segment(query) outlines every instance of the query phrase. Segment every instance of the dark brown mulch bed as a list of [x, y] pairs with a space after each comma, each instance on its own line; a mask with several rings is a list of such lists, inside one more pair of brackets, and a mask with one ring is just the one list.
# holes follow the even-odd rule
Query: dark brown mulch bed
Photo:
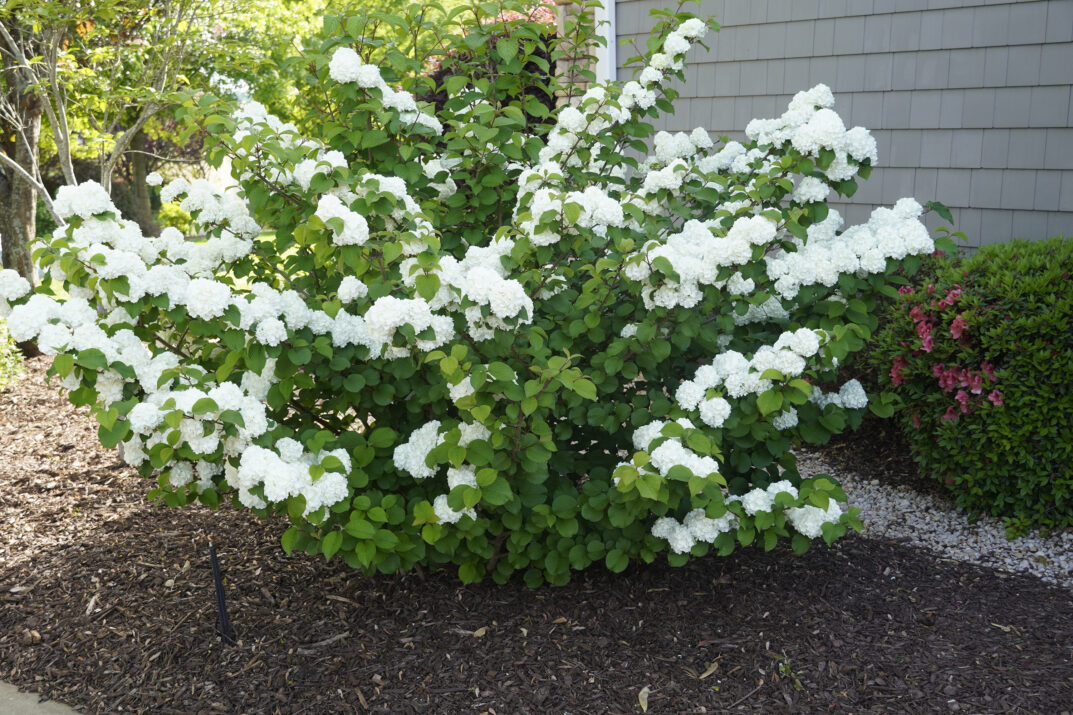
[[[638, 694], [647, 687], [649, 713], [761, 712], [1060, 712], [1073, 710], [1073, 593], [1034, 580], [944, 561], [906, 547], [853, 537], [797, 558], [782, 549], [766, 555], [754, 549], [682, 567], [636, 567], [620, 577], [593, 569], [568, 587], [531, 590], [517, 584], [461, 587], [450, 573], [366, 579], [333, 562], [283, 554], [278, 545], [282, 523], [263, 524], [240, 510], [170, 510], [145, 504], [146, 484], [96, 444], [93, 425], [42, 384], [43, 360], [31, 361], [26, 383], [0, 397], [0, 677], [90, 712], [405, 713], [641, 712]], [[226, 646], [217, 634], [207, 546], [210, 538], [219, 548], [238, 645]]]

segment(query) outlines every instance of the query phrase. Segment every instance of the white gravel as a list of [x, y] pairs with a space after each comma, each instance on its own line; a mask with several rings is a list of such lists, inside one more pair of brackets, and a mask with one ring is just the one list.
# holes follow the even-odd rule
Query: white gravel
[[840, 482], [847, 495], [849, 505], [859, 507], [865, 525], [863, 536], [894, 541], [924, 548], [945, 558], [991, 567], [1006, 572], [1031, 574], [1049, 583], [1073, 589], [1073, 530], [1043, 538], [1037, 531], [1012, 541], [1007, 538], [1001, 521], [987, 516], [970, 525], [965, 513], [950, 501], [919, 493], [905, 486], [885, 486], [873, 479], [839, 470], [816, 453], [800, 452], [798, 466], [803, 477], [821, 473], [830, 475]]

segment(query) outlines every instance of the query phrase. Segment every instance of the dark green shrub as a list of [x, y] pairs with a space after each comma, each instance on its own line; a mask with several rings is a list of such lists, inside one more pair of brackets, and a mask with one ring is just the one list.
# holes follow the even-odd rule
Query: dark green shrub
[[1073, 388], [1068, 373], [1073, 364], [1073, 241], [1060, 236], [1041, 242], [1018, 241], [984, 248], [976, 255], [939, 270], [934, 281], [902, 288], [871, 356], [885, 387], [898, 396], [899, 418], [922, 474], [939, 480], [974, 517], [984, 513], [1004, 517], [1014, 534], [1035, 526], [1046, 529], [1073, 526]]

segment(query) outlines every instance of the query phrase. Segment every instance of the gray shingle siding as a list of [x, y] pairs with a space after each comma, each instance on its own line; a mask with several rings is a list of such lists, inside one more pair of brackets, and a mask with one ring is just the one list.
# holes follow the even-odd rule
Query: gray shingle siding
[[[904, 195], [947, 203], [973, 245], [1073, 232], [1073, 0], [703, 0], [698, 15], [713, 15], [724, 29], [706, 39], [712, 52], [692, 51], [693, 67], [674, 115], [660, 119], [658, 128], [685, 131], [701, 125], [716, 134], [739, 138], [751, 117], [780, 115], [794, 93], [823, 81], [835, 91], [838, 111], [849, 126], [864, 125], [874, 132], [880, 151], [880, 165], [842, 209], [848, 221], [864, 220], [874, 205], [888, 205]], [[652, 23], [648, 10], [673, 4], [654, 0], [618, 0], [616, 10], [619, 38], [643, 41]], [[619, 78], [631, 77], [631, 70], [620, 67]]]

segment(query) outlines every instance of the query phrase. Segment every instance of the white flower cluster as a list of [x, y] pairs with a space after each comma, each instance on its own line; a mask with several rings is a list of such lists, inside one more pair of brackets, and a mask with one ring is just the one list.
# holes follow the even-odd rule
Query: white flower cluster
[[329, 175], [336, 168], [347, 168], [348, 164], [341, 152], [320, 150], [317, 157], [303, 160], [296, 165], [293, 172], [293, 179], [305, 191], [309, 190], [314, 177], [318, 175]]
[[386, 108], [395, 109], [403, 122], [424, 127], [439, 135], [443, 132], [442, 124], [432, 115], [420, 110], [412, 94], [403, 90], [394, 89], [384, 81], [377, 66], [364, 63], [360, 56], [352, 48], [340, 47], [334, 52], [329, 63], [329, 77], [340, 84], [354, 83], [363, 89], [376, 89], [380, 91], [382, 105]]
[[672, 134], [663, 130], [656, 134], [653, 141], [653, 157], [656, 163], [666, 166], [677, 159], [685, 159], [693, 156], [699, 151], [713, 148], [713, 142], [705, 128], [698, 127], [691, 133], [679, 132]]
[[[695, 307], [702, 297], [702, 285], [722, 286], [718, 279], [719, 269], [725, 266], [734, 266], [746, 263], [753, 257], [753, 246], [765, 244], [774, 239], [776, 232], [775, 224], [763, 216], [744, 216], [737, 219], [724, 236], [717, 235], [722, 231], [718, 221], [688, 220], [679, 233], [671, 235], [663, 242], [651, 241], [639, 251], [627, 257], [623, 273], [628, 279], [642, 283], [642, 298], [646, 308], [659, 307], [672, 308], [678, 306], [689, 308]], [[667, 259], [680, 280], [662, 279], [658, 285], [652, 282], [653, 263], [659, 256]]]
[[[651, 442], [663, 438], [662, 430], [668, 423], [664, 421], [655, 421], [635, 430], [633, 440], [636, 449], [648, 452], [651, 458], [651, 464], [661, 476], [666, 477], [671, 468], [677, 465], [686, 466], [694, 475], [705, 477], [719, 473], [719, 464], [714, 458], [699, 455], [683, 444], [680, 438], [664, 438], [663, 442], [654, 449], [650, 449]], [[688, 429], [696, 428], [689, 420], [679, 420], [679, 424]]]
[[824, 172], [830, 180], [837, 181], [851, 178], [857, 171], [857, 166], [849, 161], [861, 163], [867, 160], [874, 166], [877, 161], [877, 149], [875, 140], [864, 127], [855, 127], [847, 131], [841, 119], [831, 108], [834, 104], [834, 97], [828, 86], [821, 84], [808, 91], [800, 92], [791, 100], [788, 110], [778, 119], [755, 119], [748, 124], [745, 134], [762, 145], [780, 146], [787, 141], [803, 155], [817, 157], [822, 149], [834, 151], [835, 159]]
[[347, 499], [349, 492], [346, 475], [332, 471], [325, 471], [316, 481], [311, 477], [310, 468], [314, 465], [319, 465], [328, 457], [336, 457], [348, 473], [351, 468], [351, 460], [346, 451], [341, 449], [328, 451], [314, 455], [305, 451], [301, 443], [289, 438], [277, 440], [274, 451], [253, 444], [244, 450], [237, 469], [229, 465], [225, 470], [225, 477], [229, 485], [236, 488], [243, 505], [262, 509], [268, 504], [250, 492], [256, 485], [263, 484], [264, 499], [277, 504], [295, 496], [303, 496], [306, 502], [305, 515]]
[[408, 473], [416, 479], [426, 479], [435, 475], [437, 468], [428, 466], [425, 461], [429, 453], [439, 444], [442, 439], [439, 434], [440, 421], [434, 419], [412, 432], [406, 442], [397, 446], [393, 453], [393, 462], [397, 468]]
[[[720, 534], [733, 530], [737, 526], [738, 518], [730, 509], [716, 519], [707, 517], [703, 509], [693, 509], [680, 523], [672, 517], [663, 517], [657, 520], [650, 529], [652, 535], [667, 541], [674, 553], [688, 553], [696, 543], [713, 543]], [[836, 523], [840, 520], [842, 513], [838, 503], [831, 499], [827, 510], [809, 505], [785, 508], [784, 514], [798, 532], [811, 539], [821, 535], [823, 523]], [[775, 498], [781, 493], [789, 494], [794, 500], [798, 499], [798, 490], [788, 480], [771, 483], [766, 489], [755, 488], [743, 495], [726, 497], [726, 502], [740, 502], [745, 513], [751, 517], [763, 512], [772, 513], [775, 508]]]
[[30, 292], [31, 284], [13, 269], [0, 269], [0, 318], [5, 318], [11, 313], [12, 309], [9, 301], [13, 301], [22, 298]]
[[832, 498], [826, 509], [810, 505], [786, 509], [785, 514], [796, 531], [811, 539], [816, 538], [822, 535], [822, 526], [826, 523], [836, 523], [840, 520], [842, 512], [839, 503]]
[[[426, 160], [422, 162], [423, 174], [431, 181], [430, 186], [438, 191], [437, 200], [443, 201], [449, 198], [457, 192], [457, 184], [450, 175], [451, 170], [457, 162], [440, 157]], [[435, 181], [442, 175], [446, 175], [442, 181]]]
[[335, 194], [325, 194], [320, 197], [315, 215], [326, 224], [332, 219], [339, 219], [343, 225], [341, 230], [333, 226], [333, 243], [338, 246], [355, 245], [360, 246], [365, 244], [369, 238], [369, 227], [365, 217], [349, 209]]
[[796, 251], [778, 249], [765, 256], [767, 274], [774, 282], [775, 291], [784, 298], [793, 299], [802, 286], [819, 284], [830, 287], [835, 285], [841, 273], [861, 275], [885, 271], [888, 258], [901, 259], [911, 254], [931, 253], [934, 249], [933, 239], [919, 219], [923, 209], [914, 199], [903, 198], [892, 208], [876, 208], [867, 223], [849, 228], [841, 234], [836, 233], [842, 226], [841, 216], [833, 209], [824, 221], [810, 226], [807, 231], [808, 241], [792, 238]]
[[860, 382], [855, 378], [842, 385], [837, 393], [825, 393], [815, 387], [810, 395], [810, 400], [821, 408], [831, 404], [847, 409], [862, 409], [868, 406], [868, 396]]
[[[441, 282], [441, 287], [431, 302], [433, 308], [461, 312], [466, 317], [468, 334], [475, 340], [482, 341], [494, 337], [496, 330], [511, 331], [522, 325], [532, 323], [534, 303], [517, 280], [508, 277], [502, 262], [503, 256], [509, 256], [514, 246], [514, 240], [499, 237], [485, 246], [469, 246], [461, 262], [451, 256], [440, 256], [439, 269], [435, 271]], [[408, 285], [414, 285], [417, 277], [416, 261], [402, 264], [403, 276]]]
[[57, 192], [54, 207], [57, 214], [61, 219], [68, 219], [74, 216], [78, 216], [85, 219], [108, 212], [113, 213], [118, 212], [106, 190], [95, 181], [90, 180], [76, 186], [61, 186]]
[[[419, 480], [429, 479], [437, 474], [439, 467], [427, 465], [428, 454], [445, 439], [440, 432], [441, 423], [437, 420], [433, 420], [412, 432], [406, 442], [397, 446], [393, 454], [393, 461], [396, 467]], [[440, 522], [448, 524], [456, 524], [464, 515], [476, 519], [476, 511], [472, 508], [457, 510], [452, 509], [447, 502], [448, 494], [441, 494], [434, 499], [433, 508]], [[461, 485], [477, 488], [476, 469], [472, 465], [464, 464], [458, 468], [450, 467], [447, 471], [447, 486], [449, 491]], [[462, 422], [457, 426], [461, 433], [458, 444], [463, 447], [478, 439], [487, 439], [491, 434], [483, 424]]]
[[807, 366], [807, 359], [817, 354], [820, 348], [820, 339], [814, 331], [803, 328], [796, 331], [782, 333], [774, 345], [760, 347], [750, 360], [737, 351], [726, 351], [715, 357], [711, 364], [700, 366], [692, 379], [681, 383], [675, 394], [675, 399], [679, 406], [688, 411], [699, 410], [702, 420], [712, 428], [720, 428], [731, 412], [730, 404], [721, 396], [707, 398], [707, 391], [722, 386], [730, 398], [741, 398], [751, 394], [760, 394], [772, 386], [771, 380], [762, 378], [762, 374], [769, 369], [778, 370], [786, 378], [800, 376]]
[[720, 534], [733, 530], [737, 523], [737, 516], [728, 510], [718, 518], [707, 518], [704, 509], [697, 508], [689, 512], [681, 523], [672, 517], [662, 517], [655, 522], [651, 529], [652, 535], [667, 541], [674, 553], [688, 553], [696, 543], [713, 543]]

